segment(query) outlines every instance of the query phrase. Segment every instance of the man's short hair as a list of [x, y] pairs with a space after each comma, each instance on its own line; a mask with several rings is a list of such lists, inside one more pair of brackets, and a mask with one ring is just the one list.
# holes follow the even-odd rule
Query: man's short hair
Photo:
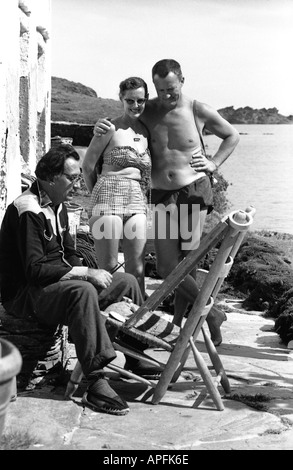
[[60, 144], [59, 146], [53, 147], [44, 155], [41, 158], [38, 162], [36, 168], [35, 173], [38, 178], [49, 181], [53, 179], [54, 176], [61, 175], [64, 171], [64, 164], [67, 158], [72, 158], [76, 160], [76, 161], [80, 161], [80, 156], [73, 146], [68, 144]]
[[173, 72], [174, 74], [178, 76], [179, 79], [182, 79], [183, 77], [180, 64], [176, 61], [172, 59], [164, 59], [159, 61], [153, 66], [152, 71], [152, 77], [153, 79], [155, 75], [157, 75], [161, 78], [165, 78], [168, 74], [169, 72]]

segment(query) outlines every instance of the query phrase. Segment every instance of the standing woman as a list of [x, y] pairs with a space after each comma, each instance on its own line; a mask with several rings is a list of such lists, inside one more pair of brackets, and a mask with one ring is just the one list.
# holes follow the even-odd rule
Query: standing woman
[[145, 294], [144, 277], [145, 251], [146, 244], [147, 198], [150, 189], [151, 175], [151, 160], [148, 145], [147, 128], [138, 120], [145, 108], [145, 104], [148, 98], [147, 84], [140, 77], [130, 77], [120, 83], [119, 97], [123, 105], [123, 114], [112, 121], [111, 128], [107, 134], [93, 137], [85, 155], [82, 167], [84, 179], [87, 187], [91, 194], [89, 213], [89, 224], [94, 240], [99, 267], [111, 271], [117, 266], [120, 239], [122, 239], [122, 246], [125, 263], [125, 271], [134, 275], [137, 279], [143, 295]]

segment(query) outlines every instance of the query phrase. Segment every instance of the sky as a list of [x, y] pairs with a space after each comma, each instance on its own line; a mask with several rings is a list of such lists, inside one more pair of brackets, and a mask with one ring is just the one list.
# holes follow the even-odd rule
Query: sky
[[151, 76], [151, 67], [160, 59], [171, 58], [180, 62], [185, 80], [183, 93], [194, 99], [207, 103], [217, 109], [229, 106], [239, 107], [268, 108], [276, 107], [282, 115], [293, 114], [293, 89], [292, 85], [293, 69], [292, 53], [293, 37], [293, 0], [51, 0], [52, 7], [51, 30], [52, 62], [52, 75], [81, 83], [94, 89], [99, 97], [118, 99], [119, 82], [132, 75], [142, 77], [148, 84], [151, 98], [156, 95]]

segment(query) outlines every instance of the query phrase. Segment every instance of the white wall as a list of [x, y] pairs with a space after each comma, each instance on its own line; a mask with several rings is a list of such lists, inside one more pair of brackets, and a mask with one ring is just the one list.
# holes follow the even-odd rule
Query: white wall
[[48, 150], [50, 145], [51, 97], [51, 47], [50, 42], [51, 0], [8, 0], [1, 9], [0, 22], [0, 225], [7, 205], [21, 193], [21, 171], [34, 174], [36, 163], [42, 154]]

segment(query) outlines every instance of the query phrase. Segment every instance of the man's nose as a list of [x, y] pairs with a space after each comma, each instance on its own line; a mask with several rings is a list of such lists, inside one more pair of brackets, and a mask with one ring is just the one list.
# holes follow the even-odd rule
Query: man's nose
[[77, 181], [73, 183], [73, 188], [77, 188], [77, 189], [81, 187], [80, 180]]

